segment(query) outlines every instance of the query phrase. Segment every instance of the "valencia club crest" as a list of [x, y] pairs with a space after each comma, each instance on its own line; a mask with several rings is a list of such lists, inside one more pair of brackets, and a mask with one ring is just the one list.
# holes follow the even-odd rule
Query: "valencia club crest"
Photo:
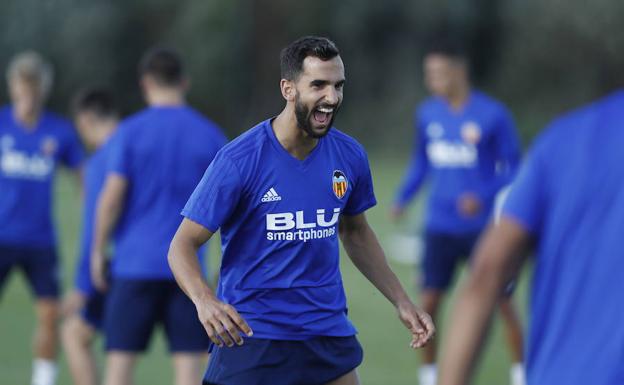
[[347, 191], [348, 187], [348, 182], [346, 176], [343, 172], [339, 170], [335, 170], [333, 173], [332, 182], [332, 188], [334, 193], [336, 197], [340, 199], [344, 197]]

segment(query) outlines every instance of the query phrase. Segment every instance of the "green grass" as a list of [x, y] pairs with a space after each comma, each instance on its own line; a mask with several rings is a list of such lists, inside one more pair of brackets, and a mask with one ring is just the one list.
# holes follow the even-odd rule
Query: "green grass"
[[[394, 309], [373, 286], [360, 275], [343, 252], [342, 268], [347, 295], [349, 301], [350, 317], [359, 330], [359, 338], [365, 350], [364, 362], [359, 370], [363, 385], [405, 385], [417, 383], [418, 355], [408, 347], [409, 335], [396, 316]], [[31, 334], [34, 324], [34, 316], [30, 293], [20, 274], [13, 274], [4, 291], [0, 304], [0, 384], [25, 384], [29, 382], [31, 366]], [[397, 226], [389, 223], [387, 213], [393, 192], [402, 175], [405, 159], [385, 156], [370, 156], [379, 205], [368, 211], [369, 219], [383, 245], [395, 231], [403, 231], [420, 220], [422, 198], [411, 209], [410, 225]], [[66, 173], [61, 173], [56, 189], [56, 201], [55, 210], [59, 232], [65, 288], [70, 289], [73, 277], [80, 219], [80, 205], [79, 192], [73, 180]], [[476, 383], [483, 385], [508, 383], [509, 355], [497, 320], [483, 358]], [[171, 384], [172, 372], [160, 330], [149, 351], [140, 361], [136, 377], [136, 384]], [[414, 269], [410, 266], [392, 263], [392, 267], [408, 290], [417, 298], [413, 283]], [[523, 279], [515, 297], [521, 309], [525, 308], [526, 279]], [[71, 384], [65, 360], [61, 357], [59, 384]], [[216, 267], [218, 263], [216, 242], [211, 247], [213, 257], [210, 264]], [[444, 325], [437, 325], [439, 331], [438, 342], [444, 338]], [[101, 351], [101, 340], [96, 348]], [[451, 298], [444, 307], [446, 312]], [[103, 365], [103, 355], [99, 361]]]

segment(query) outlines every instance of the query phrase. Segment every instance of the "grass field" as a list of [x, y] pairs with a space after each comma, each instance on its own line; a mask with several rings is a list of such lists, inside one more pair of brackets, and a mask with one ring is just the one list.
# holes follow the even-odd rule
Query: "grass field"
[[[364, 362], [359, 370], [363, 385], [405, 385], [417, 383], [417, 373], [418, 355], [408, 347], [409, 337], [407, 332], [399, 321], [391, 305], [355, 269], [343, 252], [342, 257], [342, 269], [350, 310], [350, 317], [359, 329], [359, 338], [365, 350]], [[31, 366], [31, 333], [34, 323], [34, 315], [29, 292], [20, 274], [13, 274], [3, 294], [0, 304], [0, 385], [28, 384]], [[58, 225], [64, 277], [65, 289], [70, 288], [73, 276], [80, 219], [79, 191], [68, 175], [62, 173], [56, 187], [56, 202], [55, 211]], [[397, 231], [404, 231], [408, 226], [401, 227], [390, 224], [387, 220], [387, 213], [393, 192], [402, 175], [405, 159], [394, 156], [371, 156], [371, 162], [379, 205], [368, 212], [369, 219], [383, 244]], [[497, 321], [487, 347], [475, 384], [484, 385], [503, 385], [508, 383], [509, 356]], [[166, 385], [171, 383], [172, 374], [162, 336], [159, 330], [149, 351], [139, 363], [136, 384]], [[393, 263], [393, 268], [403, 283], [417, 299], [413, 284], [414, 270], [411, 266]], [[526, 308], [526, 273], [523, 278], [516, 294], [516, 300], [522, 310]], [[59, 384], [71, 384], [65, 360], [61, 357]], [[411, 223], [417, 223], [422, 203], [421, 199], [413, 206]], [[218, 261], [215, 244], [213, 243], [211, 263], [216, 268]], [[437, 325], [443, 339], [443, 325]], [[101, 340], [97, 347], [101, 352]]]

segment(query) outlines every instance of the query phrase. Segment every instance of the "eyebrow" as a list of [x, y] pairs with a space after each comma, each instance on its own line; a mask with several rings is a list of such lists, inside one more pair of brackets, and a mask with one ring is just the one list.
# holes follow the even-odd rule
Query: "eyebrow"
[[[324, 86], [328, 84], [331, 84], [331, 82], [327, 80], [322, 80], [318, 79], [316, 80], [312, 80], [310, 83], [311, 86]], [[339, 80], [341, 81], [336, 82], [336, 85], [342, 86], [345, 82], [345, 79]]]

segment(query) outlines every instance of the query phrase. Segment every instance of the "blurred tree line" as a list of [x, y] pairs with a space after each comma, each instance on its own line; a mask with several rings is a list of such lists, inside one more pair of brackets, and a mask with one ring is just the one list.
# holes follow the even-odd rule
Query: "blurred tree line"
[[[278, 55], [281, 48], [295, 38], [305, 34], [326, 35], [337, 42], [346, 65], [347, 79], [344, 105], [336, 124], [362, 141], [372, 150], [407, 149], [412, 139], [412, 112], [416, 103], [426, 96], [421, 77], [422, 49], [431, 31], [445, 28], [462, 38], [470, 50], [474, 85], [505, 101], [513, 111], [525, 143], [555, 115], [624, 85], [624, 36], [620, 23], [624, 15], [624, 2], [617, 0], [444, 0], [376, 0], [310, 1], [274, 0], [4, 0], [0, 4], [0, 62], [4, 71], [12, 54], [25, 49], [35, 49], [47, 56], [56, 68], [56, 80], [50, 103], [53, 109], [66, 114], [71, 94], [85, 85], [105, 85], [114, 90], [126, 114], [142, 107], [136, 72], [136, 64], [144, 50], [155, 44], [166, 44], [177, 48], [185, 58], [192, 83], [189, 102], [215, 120], [233, 137], [260, 120], [279, 112], [283, 103], [278, 89], [279, 75]], [[0, 96], [2, 102], [8, 100], [3, 86]]]

